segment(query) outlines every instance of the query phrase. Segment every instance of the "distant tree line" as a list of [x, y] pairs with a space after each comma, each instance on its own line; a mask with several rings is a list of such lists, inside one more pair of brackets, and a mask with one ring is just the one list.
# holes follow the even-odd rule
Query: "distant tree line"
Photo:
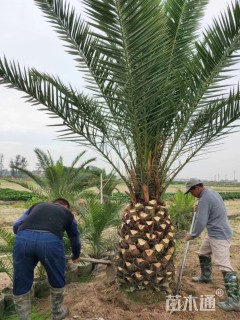
[[19, 170], [15, 168], [15, 166], [19, 167], [23, 169], [26, 169], [28, 165], [28, 163], [27, 159], [23, 156], [19, 154], [16, 155], [15, 158], [11, 158], [9, 165], [10, 170], [4, 167], [4, 154], [2, 153], [0, 153], [0, 177], [9, 176], [11, 176], [15, 178], [22, 178], [23, 176], [22, 172]]
[[[0, 177], [7, 177], [11, 176], [14, 178], [22, 178], [26, 175], [17, 168], [26, 169], [27, 169], [28, 165], [29, 165], [27, 160], [26, 157], [23, 156], [18, 154], [19, 155], [17, 155], [9, 161], [9, 164], [7, 169], [4, 165], [4, 154], [2, 153], [0, 153]], [[35, 170], [32, 170], [32, 172], [37, 173], [35, 174], [41, 175], [42, 172], [41, 165], [38, 161], [35, 166]]]

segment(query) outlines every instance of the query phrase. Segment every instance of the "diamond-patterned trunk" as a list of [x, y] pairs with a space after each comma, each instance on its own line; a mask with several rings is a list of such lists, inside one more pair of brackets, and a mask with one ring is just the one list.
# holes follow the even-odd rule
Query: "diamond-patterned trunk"
[[139, 203], [133, 205], [129, 205], [125, 210], [122, 217], [122, 225], [119, 234], [120, 238], [119, 242], [117, 262], [117, 274], [119, 283], [125, 288], [130, 290], [139, 289], [152, 289], [169, 292], [169, 288], [174, 278], [174, 270], [173, 257], [175, 242], [173, 230], [175, 229], [171, 223], [167, 208], [164, 206], [157, 205], [156, 201], [152, 200], [147, 207]]

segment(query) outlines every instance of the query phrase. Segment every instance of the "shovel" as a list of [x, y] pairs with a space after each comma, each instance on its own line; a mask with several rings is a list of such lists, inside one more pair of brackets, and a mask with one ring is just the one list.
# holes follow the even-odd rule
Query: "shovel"
[[[184, 254], [181, 265], [179, 272], [176, 286], [174, 294], [176, 297], [178, 294], [180, 285], [183, 272], [183, 271], [185, 264], [188, 251], [189, 247], [190, 241], [187, 241], [185, 249]], [[196, 210], [193, 215], [192, 221], [189, 234], [190, 233], [191, 235], [194, 226], [196, 215]]]

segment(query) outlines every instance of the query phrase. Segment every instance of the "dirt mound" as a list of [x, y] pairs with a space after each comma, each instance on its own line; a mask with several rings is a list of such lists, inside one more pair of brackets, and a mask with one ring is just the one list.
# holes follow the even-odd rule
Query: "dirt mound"
[[[233, 312], [228, 313], [221, 310], [212, 303], [212, 306], [208, 305], [208, 310], [201, 310], [200, 300], [208, 296], [212, 297], [210, 301], [216, 302], [225, 298], [216, 296], [216, 290], [224, 289], [222, 278], [220, 274], [216, 269], [214, 273], [214, 282], [207, 284], [195, 284], [191, 282], [191, 275], [196, 274], [197, 268], [197, 262], [194, 258], [194, 262], [190, 264], [195, 270], [192, 269], [184, 274], [180, 290], [181, 310], [184, 309], [187, 300], [191, 296], [195, 298], [195, 307], [193, 303], [192, 311], [189, 310], [189, 303], [186, 307], [185, 311], [179, 311], [172, 312], [172, 309], [166, 312], [166, 301], [161, 301], [150, 305], [140, 301], [133, 301], [114, 284], [109, 287], [106, 283], [106, 279], [105, 274], [102, 270], [90, 283], [72, 283], [66, 286], [65, 304], [70, 308], [70, 315], [67, 320], [73, 319], [84, 320], [92, 319], [111, 320], [166, 320], [180, 319], [189, 320], [210, 320], [239, 319], [239, 313]], [[37, 308], [40, 313], [43, 313], [50, 309], [49, 299], [42, 299], [37, 301]], [[207, 301], [202, 307], [206, 306]]]

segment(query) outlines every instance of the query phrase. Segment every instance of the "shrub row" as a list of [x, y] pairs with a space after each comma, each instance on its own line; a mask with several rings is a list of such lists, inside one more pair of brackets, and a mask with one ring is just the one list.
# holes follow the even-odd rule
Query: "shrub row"
[[220, 192], [221, 197], [222, 195], [223, 200], [227, 200], [240, 199], [240, 192]]
[[0, 188], [0, 200], [5, 201], [26, 201], [30, 200], [34, 196], [32, 192], [24, 191], [17, 191], [12, 189], [6, 188]]
[[[12, 189], [6, 188], [0, 188], [0, 200], [5, 201], [28, 201], [32, 199], [34, 197], [39, 197], [31, 192], [23, 191], [17, 191]], [[240, 199], [240, 192], [220, 192], [220, 194], [224, 200], [236, 199]], [[124, 193], [116, 192], [118, 193], [114, 193], [111, 197], [111, 200], [117, 200], [128, 203], [130, 199], [128, 195]], [[172, 198], [174, 195], [174, 193], [165, 193], [164, 196], [164, 200], [168, 200]]]

